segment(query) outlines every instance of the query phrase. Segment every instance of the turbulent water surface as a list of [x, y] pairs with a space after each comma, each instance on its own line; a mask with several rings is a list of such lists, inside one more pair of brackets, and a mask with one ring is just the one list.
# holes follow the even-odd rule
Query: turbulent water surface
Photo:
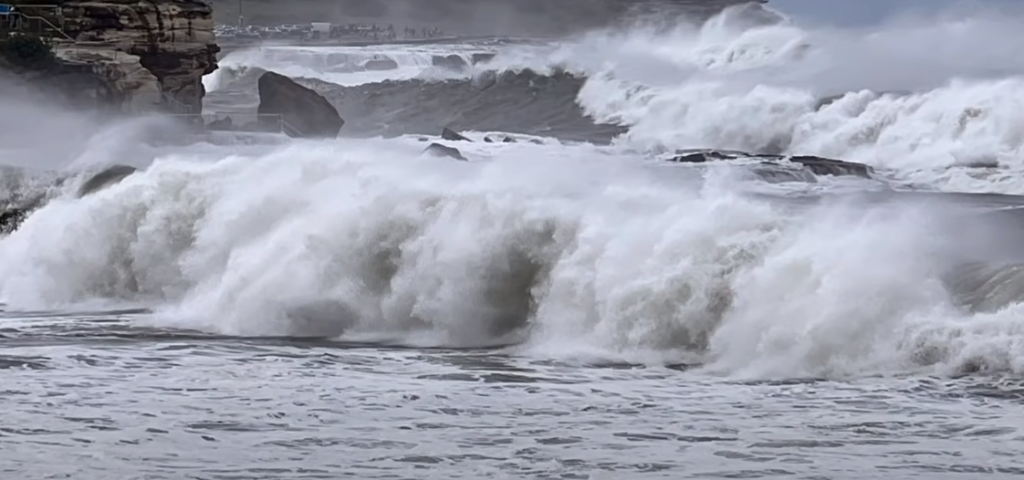
[[[0, 472], [5, 478], [30, 479], [639, 478], [1015, 478], [1024, 473], [1024, 304], [1024, 77], [1020, 76], [1019, 19], [993, 15], [926, 18], [849, 31], [794, 24], [779, 15], [739, 8], [694, 27], [616, 29], [559, 41], [499, 39], [436, 44], [333, 48], [267, 47], [227, 54], [206, 82], [209, 113], [244, 117], [256, 112], [256, 78], [266, 69], [292, 76], [328, 97], [348, 121], [339, 139], [325, 142], [228, 133], [168, 143], [166, 118], [105, 122], [3, 93], [0, 121], [3, 188], [13, 205], [44, 198], [16, 231], [0, 239], [0, 400]], [[838, 158], [874, 167], [867, 177], [821, 175], [764, 155], [700, 164], [665, 162], [679, 150], [699, 148]], [[79, 199], [78, 190], [90, 173], [112, 163], [141, 168], [121, 182]], [[469, 162], [424, 156], [425, 141], [457, 146]], [[442, 127], [460, 129], [472, 142], [442, 141]]]

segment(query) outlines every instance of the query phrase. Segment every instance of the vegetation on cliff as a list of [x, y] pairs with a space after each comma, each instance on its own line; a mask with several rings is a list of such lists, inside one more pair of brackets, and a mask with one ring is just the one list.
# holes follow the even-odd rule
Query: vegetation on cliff
[[14, 67], [30, 69], [42, 69], [52, 67], [58, 63], [52, 46], [47, 40], [37, 36], [24, 34], [16, 34], [0, 39], [0, 58], [6, 63]]

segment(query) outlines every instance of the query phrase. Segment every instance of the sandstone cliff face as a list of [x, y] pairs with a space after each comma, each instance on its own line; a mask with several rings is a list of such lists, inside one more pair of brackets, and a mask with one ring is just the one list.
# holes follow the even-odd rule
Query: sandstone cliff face
[[[217, 69], [218, 48], [215, 41], [213, 11], [209, 3], [199, 0], [35, 0], [19, 2], [19, 7], [27, 14], [45, 16], [75, 42], [55, 36], [57, 57], [63, 62], [80, 70], [90, 70], [104, 82], [111, 96], [121, 95], [122, 99], [112, 99], [112, 108], [128, 113], [151, 111], [154, 107], [179, 113], [201, 113], [204, 92], [201, 78]], [[58, 10], [33, 7], [30, 3], [58, 5]]]

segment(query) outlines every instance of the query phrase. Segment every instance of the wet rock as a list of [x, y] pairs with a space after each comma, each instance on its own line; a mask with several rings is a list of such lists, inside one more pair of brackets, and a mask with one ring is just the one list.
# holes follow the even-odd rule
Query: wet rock
[[708, 150], [706, 151], [694, 151], [679, 154], [669, 159], [670, 162], [679, 163], [705, 163], [711, 161], [732, 160], [751, 156], [742, 152], [728, 151]]
[[134, 167], [123, 165], [114, 165], [103, 170], [94, 175], [79, 188], [78, 194], [79, 198], [89, 195], [119, 182], [137, 171]]
[[16, 231], [32, 212], [42, 207], [46, 202], [46, 198], [43, 194], [28, 199], [16, 200], [12, 201], [5, 207], [0, 209], [0, 234], [4, 235], [8, 235]]
[[497, 55], [494, 53], [475, 53], [471, 55], [471, 60], [474, 65], [481, 63], [489, 62]]
[[392, 59], [375, 59], [367, 61], [364, 65], [364, 69], [370, 71], [387, 71], [399, 69], [398, 63]]
[[873, 172], [873, 168], [867, 165], [858, 163], [812, 156], [791, 156], [786, 158], [791, 162], [800, 164], [817, 175], [850, 176], [856, 176], [870, 179]]
[[488, 136], [483, 140], [487, 143], [516, 143], [515, 137], [507, 136], [500, 136], [502, 137], [494, 136]]
[[336, 138], [344, 122], [333, 105], [325, 98], [313, 90], [299, 84], [287, 77], [273, 72], [268, 72], [259, 77], [258, 86], [260, 101], [257, 114], [268, 116], [260, 120], [269, 123], [278, 122], [278, 114], [287, 124], [284, 132], [291, 137], [312, 138]]
[[[866, 178], [872, 178], [873, 170], [870, 166], [863, 164], [814, 156], [807, 156], [803, 155], [793, 156], [756, 154], [738, 151], [722, 150], [693, 150], [681, 152], [667, 160], [678, 163], [701, 163], [747, 159], [757, 159], [761, 160], [759, 171], [765, 172], [770, 171], [764, 167], [786, 167], [792, 164], [796, 164], [815, 175], [848, 176], [854, 176]], [[780, 170], [770, 170], [788, 176], [794, 175], [793, 173]]]
[[464, 141], [471, 142], [471, 140], [465, 137], [459, 133], [449, 128], [444, 128], [442, 131], [441, 137], [446, 140], [451, 141]]
[[10, 207], [0, 211], [0, 234], [8, 235], [14, 232], [24, 221], [27, 217], [30, 211], [20, 207]]
[[468, 64], [461, 56], [452, 54], [453, 55], [441, 56], [436, 55], [432, 57], [432, 64], [433, 66], [450, 70], [461, 71], [468, 68]]
[[457, 148], [445, 146], [439, 143], [431, 143], [423, 152], [438, 157], [446, 157], [462, 161], [468, 161]]
[[219, 119], [211, 121], [206, 127], [208, 130], [221, 131], [229, 131], [233, 129], [233, 121], [231, 117], [224, 117]]

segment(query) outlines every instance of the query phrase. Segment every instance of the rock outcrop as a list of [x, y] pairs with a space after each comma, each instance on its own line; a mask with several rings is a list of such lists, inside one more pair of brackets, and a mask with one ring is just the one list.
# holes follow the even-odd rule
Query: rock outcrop
[[[60, 28], [50, 31], [58, 64], [50, 71], [38, 73], [36, 77], [60, 76], [62, 80], [50, 83], [67, 95], [87, 102], [93, 100], [108, 109], [125, 113], [144, 113], [156, 110], [172, 111], [176, 113], [201, 113], [204, 90], [201, 77], [216, 70], [218, 48], [215, 41], [212, 5], [202, 0], [48, 0], [44, 2], [21, 2], [16, 7], [26, 16], [24, 22], [31, 24], [30, 18], [44, 18], [35, 22], [45, 26], [47, 22]], [[28, 3], [43, 3], [47, 5], [32, 6]], [[73, 89], [75, 85], [89, 87]]]
[[387, 58], [385, 59], [375, 59], [367, 61], [363, 66], [364, 69], [368, 71], [387, 71], [399, 69], [398, 63], [392, 59]]
[[446, 140], [451, 141], [464, 141], [471, 142], [471, 140], [452, 129], [447, 127], [445, 127], [442, 131], [441, 137]]
[[440, 68], [455, 71], [464, 71], [469, 65], [460, 55], [451, 54], [446, 56], [434, 55], [432, 58], [432, 66]]
[[445, 146], [439, 143], [432, 143], [422, 152], [437, 157], [446, 157], [461, 161], [468, 161], [457, 148]]
[[273, 72], [267, 72], [259, 78], [258, 87], [260, 102], [258, 110], [262, 122], [270, 123], [284, 121], [284, 131], [288, 136], [307, 138], [335, 138], [345, 123], [333, 105], [324, 97], [313, 90], [299, 84], [287, 77]]
[[[873, 168], [867, 165], [858, 163], [813, 156], [791, 156], [756, 154], [736, 151], [718, 150], [695, 150], [680, 152], [667, 160], [678, 163], [704, 163], [717, 161], [760, 160], [753, 169], [768, 180], [808, 180], [813, 181], [813, 177], [788, 169], [784, 167], [795, 165], [814, 175], [827, 176], [853, 176], [865, 178], [872, 178]], [[777, 169], [767, 169], [762, 167], [782, 167]]]

